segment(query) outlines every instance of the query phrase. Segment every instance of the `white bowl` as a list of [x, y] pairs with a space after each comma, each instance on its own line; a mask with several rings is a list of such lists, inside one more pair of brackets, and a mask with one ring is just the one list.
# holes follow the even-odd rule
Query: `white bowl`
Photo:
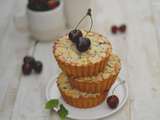
[[65, 20], [63, 10], [63, 2], [61, 1], [60, 5], [56, 8], [51, 10], [45, 11], [34, 11], [28, 8], [27, 9], [27, 13], [28, 25], [31, 36], [37, 40], [45, 41], [49, 41], [52, 40], [57, 37], [57, 36], [61, 31], [65, 29]]

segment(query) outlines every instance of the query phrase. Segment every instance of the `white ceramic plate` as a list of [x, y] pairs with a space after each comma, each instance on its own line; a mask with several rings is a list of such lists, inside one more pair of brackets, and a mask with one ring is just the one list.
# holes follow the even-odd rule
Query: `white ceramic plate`
[[[112, 109], [109, 108], [106, 103], [106, 100], [101, 104], [96, 107], [92, 108], [85, 109], [81, 109], [73, 107], [65, 103], [65, 102], [62, 98], [60, 93], [57, 87], [56, 80], [56, 78], [52, 78], [49, 82], [46, 88], [46, 96], [47, 100], [54, 99], [59, 99], [62, 104], [68, 109], [69, 113], [68, 118], [80, 120], [94, 120], [106, 117], [111, 115], [115, 113], [121, 109], [125, 103], [127, 99], [128, 95], [128, 87], [126, 83], [122, 84], [121, 84], [116, 88], [114, 93], [119, 97], [119, 104], [117, 108], [112, 110]], [[121, 79], [119, 77], [118, 80], [115, 82], [110, 91], [117, 85]], [[111, 92], [109, 92], [108, 96], [109, 94], [110, 96]]]

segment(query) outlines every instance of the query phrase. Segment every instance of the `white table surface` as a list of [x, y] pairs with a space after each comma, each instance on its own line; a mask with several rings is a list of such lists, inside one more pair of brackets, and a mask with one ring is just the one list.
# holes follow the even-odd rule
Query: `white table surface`
[[[96, 16], [96, 20], [94, 25], [95, 31], [99, 32], [108, 37], [108, 39], [112, 42], [114, 51], [120, 55], [125, 71], [128, 71], [125, 74], [128, 86], [129, 86], [129, 97], [127, 102], [123, 108], [119, 112], [112, 116], [102, 120], [158, 120], [160, 117], [160, 2], [156, 0], [97, 0], [97, 1], [93, 0], [93, 4]], [[0, 3], [0, 120], [60, 120], [56, 114], [51, 114], [43, 108], [46, 101], [45, 96], [45, 87], [52, 76], [56, 75], [59, 70], [52, 53], [52, 42], [44, 43], [40, 43], [33, 49], [35, 41], [30, 39], [27, 29], [25, 29], [18, 23], [16, 21], [14, 16], [22, 15], [25, 11], [25, 0], [1, 0]], [[42, 61], [45, 66], [41, 75], [37, 75], [23, 76], [21, 72], [22, 59], [26, 54], [30, 54], [33, 53], [34, 57]], [[122, 34], [114, 35], [110, 34], [109, 29], [112, 24], [120, 24], [122, 23], [126, 23], [128, 29], [126, 34]]]

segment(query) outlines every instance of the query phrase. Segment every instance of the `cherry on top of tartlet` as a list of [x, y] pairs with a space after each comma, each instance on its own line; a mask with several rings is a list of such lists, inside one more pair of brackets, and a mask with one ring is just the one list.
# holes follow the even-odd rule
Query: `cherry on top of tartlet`
[[87, 38], [87, 34], [85, 35], [83, 34], [81, 30], [78, 29], [78, 27], [85, 18], [89, 16], [91, 21], [91, 23], [89, 31], [87, 33], [91, 32], [91, 31], [93, 24], [93, 20], [91, 11], [93, 11], [89, 8], [87, 11], [87, 12], [84, 17], [82, 17], [76, 26], [75, 29], [71, 30], [68, 35], [69, 39], [74, 43], [75, 43], [76, 47], [80, 52], [84, 52], [88, 50], [90, 47], [91, 43], [89, 38]]
[[69, 39], [68, 35], [66, 35], [56, 41], [53, 48], [54, 49], [53, 52], [56, 58], [56, 59], [60, 59], [62, 61], [66, 61], [64, 62], [71, 63], [77, 65], [85, 65], [89, 63], [93, 63], [93, 64], [100, 61], [102, 58], [107, 57], [111, 54], [112, 50], [112, 47], [110, 42], [104, 37], [100, 34], [93, 32], [89, 32], [89, 33], [83, 30], [81, 30], [84, 36], [86, 35], [90, 40], [91, 44], [90, 43], [90, 48], [86, 51], [85, 52], [81, 52], [77, 49], [75, 44]]

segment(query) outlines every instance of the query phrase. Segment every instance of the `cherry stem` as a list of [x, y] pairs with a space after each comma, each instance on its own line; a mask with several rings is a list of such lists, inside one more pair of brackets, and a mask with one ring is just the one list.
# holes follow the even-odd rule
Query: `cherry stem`
[[77, 25], [76, 25], [75, 29], [79, 28], [78, 27], [81, 23], [87, 16], [86, 14], [84, 17], [83, 16]]
[[84, 19], [88, 16], [89, 16], [91, 21], [91, 25], [89, 31], [87, 32], [88, 34], [91, 30], [93, 25], [93, 20], [91, 12], [91, 9], [89, 8], [85, 16], [81, 18], [81, 19], [77, 25], [76, 25], [75, 29], [79, 28], [78, 27]]
[[31, 55], [32, 57], [34, 53], [37, 45], [39, 42], [40, 41], [36, 40], [33, 46], [32, 52]]
[[93, 26], [93, 20], [92, 15], [90, 7], [87, 12], [87, 14], [90, 18], [91, 22], [91, 25], [89, 31], [90, 32]]
[[89, 31], [90, 32], [93, 26], [93, 20], [92, 16], [90, 16], [91, 24]]
[[120, 82], [114, 87], [112, 91], [112, 96], [114, 93], [115, 89], [119, 87], [120, 85], [125, 83], [125, 81], [124, 80], [120, 80]]

